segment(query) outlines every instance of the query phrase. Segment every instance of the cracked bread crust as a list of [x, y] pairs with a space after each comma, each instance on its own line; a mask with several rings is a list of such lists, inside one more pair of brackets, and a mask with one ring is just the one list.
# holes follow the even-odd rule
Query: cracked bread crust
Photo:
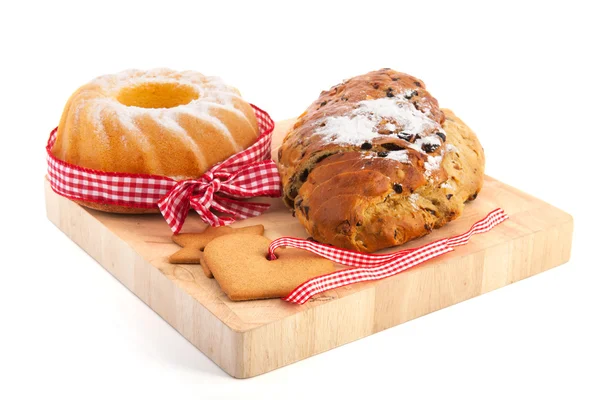
[[[415, 78], [389, 70], [381, 70], [348, 80], [341, 95], [353, 100], [349, 108], [341, 112], [337, 106], [330, 112], [323, 112], [321, 104], [339, 91], [339, 85], [326, 92], [303, 114], [284, 140], [279, 159], [284, 184], [285, 202], [294, 209], [296, 215], [311, 237], [320, 242], [344, 248], [367, 252], [402, 244], [412, 239], [422, 236], [456, 218], [461, 214], [466, 201], [474, 199], [482, 187], [484, 172], [484, 157], [483, 150], [475, 134], [449, 110], [439, 110], [436, 100], [424, 90], [425, 85]], [[336, 142], [336, 136], [319, 135], [319, 127], [327, 118], [346, 115], [359, 107], [367, 100], [396, 97], [387, 95], [389, 86], [396, 93], [403, 94], [417, 86], [419, 95], [398, 102], [400, 107], [411, 107], [415, 97], [421, 98], [414, 108], [426, 111], [431, 122], [421, 126], [418, 135], [401, 121], [393, 121], [396, 125], [395, 133], [375, 132], [368, 145], [359, 145], [357, 141], [347, 144]], [[392, 128], [389, 118], [384, 118], [383, 125], [377, 116], [375, 130], [382, 126]], [[382, 96], [374, 86], [383, 86], [386, 92]], [[361, 84], [350, 84], [354, 80], [359, 80]]]
[[[349, 79], [321, 93], [320, 97], [301, 115], [286, 136], [278, 155], [280, 171], [284, 185], [284, 202], [291, 207], [299, 189], [306, 180], [309, 171], [320, 161], [329, 155], [347, 151], [361, 151], [366, 143], [340, 144], [315, 133], [327, 118], [343, 117], [357, 108], [361, 101], [376, 99], [388, 99], [398, 96], [404, 98], [418, 110], [422, 110], [431, 113], [432, 126], [420, 132], [420, 136], [433, 135], [444, 121], [445, 116], [439, 108], [437, 100], [428, 93], [424, 83], [415, 77], [388, 69], [383, 69]], [[371, 151], [380, 152], [388, 151], [387, 146], [408, 146], [411, 142], [402, 139], [394, 133], [385, 131], [385, 119], [381, 125], [381, 135], [368, 142]], [[414, 136], [405, 139], [414, 141]]]

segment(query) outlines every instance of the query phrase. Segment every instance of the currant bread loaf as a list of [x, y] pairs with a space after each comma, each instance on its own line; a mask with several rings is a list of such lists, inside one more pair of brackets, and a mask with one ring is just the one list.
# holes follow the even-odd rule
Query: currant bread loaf
[[476, 136], [451, 110], [439, 108], [437, 100], [430, 95], [422, 81], [409, 75], [388, 69], [383, 69], [352, 78], [321, 93], [320, 97], [302, 114], [286, 136], [279, 151], [279, 166], [284, 188], [284, 202], [292, 209], [311, 237], [317, 241], [339, 247], [369, 252], [400, 244], [424, 235], [458, 217], [467, 201], [475, 199], [483, 184], [484, 168], [484, 152]]

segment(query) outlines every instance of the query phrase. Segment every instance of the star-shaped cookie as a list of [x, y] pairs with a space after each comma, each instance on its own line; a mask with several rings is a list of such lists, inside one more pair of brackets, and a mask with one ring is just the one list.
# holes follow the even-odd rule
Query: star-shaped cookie
[[[264, 233], [264, 225], [255, 225], [247, 227], [233, 228], [228, 226], [214, 227], [209, 227], [202, 232], [198, 233], [184, 233], [171, 236], [173, 241], [183, 248], [169, 257], [169, 262], [175, 264], [199, 264], [202, 252], [207, 244], [214, 239], [221, 236], [238, 233], [261, 235]], [[208, 278], [212, 278], [210, 271], [203, 264], [203, 269]]]

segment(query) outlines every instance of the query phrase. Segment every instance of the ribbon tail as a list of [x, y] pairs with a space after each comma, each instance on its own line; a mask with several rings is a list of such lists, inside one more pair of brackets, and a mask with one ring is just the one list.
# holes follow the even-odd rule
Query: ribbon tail
[[305, 303], [312, 297], [317, 294], [333, 289], [355, 283], [378, 280], [395, 275], [401, 272], [431, 259], [435, 258], [452, 251], [452, 247], [448, 246], [446, 241], [438, 241], [417, 249], [396, 259], [391, 260], [380, 266], [374, 268], [362, 267], [352, 268], [345, 270], [335, 272], [310, 279], [295, 289], [286, 297], [283, 300], [301, 305]]
[[354, 283], [381, 279], [396, 274], [453, 250], [455, 246], [461, 246], [467, 244], [472, 235], [488, 232], [499, 224], [508, 219], [508, 215], [500, 208], [491, 212], [484, 218], [473, 225], [467, 232], [445, 239], [441, 239], [420, 247], [383, 255], [364, 254], [295, 238], [285, 237], [277, 239], [270, 244], [269, 251], [269, 259], [275, 259], [275, 249], [282, 246], [289, 246], [307, 250], [341, 264], [355, 267], [312, 278], [293, 290], [284, 300], [290, 302], [298, 304], [304, 304], [313, 296], [322, 292]]
[[173, 232], [175, 234], [179, 233], [187, 217], [190, 206], [190, 198], [194, 189], [193, 185], [184, 183], [177, 185], [162, 198], [157, 203], [160, 211]]
[[226, 225], [231, 223], [235, 220], [232, 218], [223, 218], [216, 215], [212, 212], [211, 208], [215, 207], [215, 200], [214, 196], [215, 190], [213, 186], [208, 186], [201, 195], [194, 196], [189, 200], [192, 207], [198, 214], [203, 221], [213, 227]]

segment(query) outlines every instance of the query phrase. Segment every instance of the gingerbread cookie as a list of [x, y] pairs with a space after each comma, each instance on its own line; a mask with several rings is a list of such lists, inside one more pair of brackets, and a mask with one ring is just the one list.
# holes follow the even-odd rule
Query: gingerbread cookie
[[210, 279], [214, 278], [214, 276], [210, 270], [208, 266], [204, 260], [203, 254], [201, 251], [199, 261], [203, 271], [206, 277], [210, 278]]
[[[264, 225], [254, 225], [249, 227], [233, 228], [228, 226], [214, 227], [209, 227], [201, 233], [184, 233], [172, 236], [173, 243], [174, 242], [183, 248], [169, 257], [169, 262], [175, 264], [196, 264], [200, 263], [200, 259], [202, 252], [207, 244], [214, 238], [235, 233], [242, 233], [260, 235], [264, 233]], [[212, 276], [208, 270], [203, 268], [207, 277], [211, 278]]]
[[304, 250], [289, 248], [276, 250], [277, 259], [272, 261], [266, 258], [271, 241], [263, 236], [244, 234], [235, 234], [217, 238], [206, 245], [203, 255], [203, 259], [223, 290], [232, 301], [285, 297], [299, 285], [314, 277], [335, 271], [334, 264], [330, 261]]

